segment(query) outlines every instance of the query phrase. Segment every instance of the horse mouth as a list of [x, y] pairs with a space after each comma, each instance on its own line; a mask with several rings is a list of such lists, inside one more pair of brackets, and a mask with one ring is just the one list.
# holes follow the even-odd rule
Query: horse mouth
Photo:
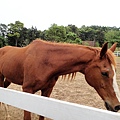
[[107, 102], [105, 102], [105, 106], [107, 110], [115, 112], [118, 112], [120, 109], [120, 105], [115, 106], [114, 108], [110, 106]]

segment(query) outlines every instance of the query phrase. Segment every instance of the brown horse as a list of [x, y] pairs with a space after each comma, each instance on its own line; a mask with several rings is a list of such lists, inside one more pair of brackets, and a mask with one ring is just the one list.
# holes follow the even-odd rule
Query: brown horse
[[[80, 45], [67, 44], [57, 43], [46, 42], [41, 40], [34, 40], [32, 43], [27, 46], [22, 48], [14, 47], [7, 46], [0, 49], [0, 86], [5, 87], [3, 86], [7, 87], [11, 82], [17, 84], [22, 85], [23, 91], [26, 92], [31, 93], [33, 94], [39, 90], [41, 90], [41, 95], [49, 97], [55, 84], [57, 80], [60, 75], [73, 74], [73, 76], [76, 72], [80, 72], [84, 74], [86, 80], [90, 86], [94, 87], [94, 88], [103, 100], [105, 103], [105, 105], [108, 110], [117, 112], [120, 108], [119, 95], [119, 91], [116, 80], [116, 65], [113, 53], [116, 47], [116, 44], [112, 44], [114, 45], [109, 49], [108, 50], [107, 43], [104, 44], [102, 48], [98, 48], [88, 47]], [[26, 111], [24, 111], [24, 120], [31, 120], [30, 112]], [[4, 77], [8, 79], [6, 81], [4, 84]], [[45, 118], [41, 116], [39, 119], [42, 120]]]

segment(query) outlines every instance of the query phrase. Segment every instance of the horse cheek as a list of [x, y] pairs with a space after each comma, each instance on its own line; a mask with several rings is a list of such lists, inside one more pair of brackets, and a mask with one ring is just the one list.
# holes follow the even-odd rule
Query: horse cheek
[[93, 87], [95, 86], [95, 82], [93, 81], [95, 81], [94, 76], [92, 73], [91, 75], [92, 71], [90, 70], [86, 70], [85, 78], [88, 84]]

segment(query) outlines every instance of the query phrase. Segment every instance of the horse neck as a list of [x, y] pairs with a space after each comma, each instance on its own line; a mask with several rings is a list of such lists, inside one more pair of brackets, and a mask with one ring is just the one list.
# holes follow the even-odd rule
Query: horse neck
[[59, 74], [63, 75], [76, 72], [80, 72], [84, 74], [84, 71], [86, 67], [89, 63], [91, 61], [92, 61], [95, 55], [95, 49], [87, 47], [81, 46], [75, 46], [71, 47], [69, 49], [69, 47], [66, 49], [63, 48], [62, 50], [65, 51], [60, 55], [58, 55], [59, 59]]

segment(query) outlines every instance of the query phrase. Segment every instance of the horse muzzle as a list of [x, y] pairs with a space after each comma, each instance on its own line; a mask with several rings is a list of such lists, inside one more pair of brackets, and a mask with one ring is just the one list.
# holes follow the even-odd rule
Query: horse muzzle
[[120, 110], [120, 104], [113, 107], [109, 104], [106, 102], [105, 101], [105, 106], [107, 110], [111, 111], [116, 112]]

